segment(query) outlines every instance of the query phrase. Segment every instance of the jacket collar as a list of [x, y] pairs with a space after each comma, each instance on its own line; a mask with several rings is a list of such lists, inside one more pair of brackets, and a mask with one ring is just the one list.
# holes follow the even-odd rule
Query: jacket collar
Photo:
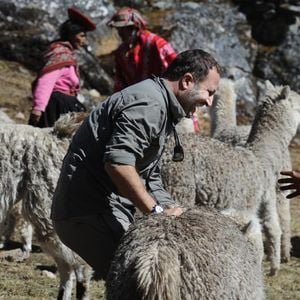
[[170, 90], [165, 80], [165, 79], [154, 76], [152, 77], [162, 88], [163, 92], [166, 103], [169, 110], [172, 121], [173, 122], [175, 126], [184, 116], [185, 118], [186, 114], [173, 92]]

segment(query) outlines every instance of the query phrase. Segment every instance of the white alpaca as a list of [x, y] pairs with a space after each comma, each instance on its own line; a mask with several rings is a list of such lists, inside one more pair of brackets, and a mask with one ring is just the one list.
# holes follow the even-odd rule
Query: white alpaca
[[281, 169], [283, 158], [286, 154], [286, 150], [297, 129], [297, 122], [300, 109], [300, 97], [297, 93], [290, 91], [288, 87], [273, 87], [269, 85], [268, 94], [258, 109], [247, 143], [242, 147], [233, 145], [209, 138], [205, 138], [195, 135], [188, 134], [181, 136], [186, 158], [183, 162], [172, 163], [172, 156], [173, 144], [168, 142], [161, 164], [161, 170], [163, 181], [165, 186], [179, 203], [184, 199], [186, 205], [204, 205], [215, 207], [220, 210], [235, 211], [242, 211], [251, 220], [254, 214], [260, 213], [269, 251], [271, 266], [270, 275], [275, 275], [280, 267], [280, 244], [281, 230], [278, 218], [276, 198], [276, 180]]
[[[232, 80], [221, 78], [219, 88], [214, 100], [213, 105], [210, 111], [211, 115], [211, 136], [221, 141], [235, 145], [245, 145], [247, 141], [250, 132], [251, 126], [237, 126], [236, 121], [236, 96]], [[277, 208], [282, 232], [281, 241], [281, 258], [282, 262], [287, 262], [290, 258], [291, 245], [290, 212], [290, 201], [285, 197], [287, 193], [281, 192], [276, 181], [276, 188]], [[287, 148], [285, 153], [282, 157], [282, 170], [290, 170], [292, 167], [289, 150]]]
[[88, 289], [91, 273], [90, 267], [78, 256], [60, 241], [53, 228], [50, 213], [52, 198], [55, 189], [63, 159], [69, 145], [71, 134], [82, 119], [78, 119], [82, 114], [69, 114], [57, 122], [54, 128], [48, 128], [42, 129], [33, 127], [28, 125], [6, 124], [2, 124], [0, 128], [0, 173], [2, 174], [0, 182], [0, 225], [3, 223], [9, 211], [14, 204], [21, 199], [23, 203], [23, 210], [25, 218], [30, 221], [34, 229], [38, 241], [44, 251], [52, 256], [57, 264], [60, 277], [59, 299], [71, 299], [72, 283], [74, 273], [77, 281], [77, 299], [88, 299]]

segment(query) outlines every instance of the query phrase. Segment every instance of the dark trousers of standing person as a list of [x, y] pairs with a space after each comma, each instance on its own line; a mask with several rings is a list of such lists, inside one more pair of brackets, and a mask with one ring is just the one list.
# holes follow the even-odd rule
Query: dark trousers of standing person
[[72, 96], [59, 92], [53, 92], [50, 98], [47, 106], [45, 112], [43, 112], [41, 118], [37, 124], [33, 124], [30, 119], [28, 124], [33, 126], [42, 128], [49, 127], [53, 127], [54, 124], [61, 115], [71, 112], [85, 112], [86, 110], [85, 106], [77, 100], [76, 96]]

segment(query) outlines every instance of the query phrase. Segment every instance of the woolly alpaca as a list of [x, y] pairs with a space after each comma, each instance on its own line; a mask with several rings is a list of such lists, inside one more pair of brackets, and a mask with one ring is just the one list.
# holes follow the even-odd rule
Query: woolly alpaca
[[[231, 80], [222, 78], [220, 81], [219, 89], [215, 96], [213, 105], [210, 111], [211, 115], [211, 136], [221, 141], [235, 145], [245, 145], [250, 132], [251, 126], [237, 126], [236, 121], [236, 96], [233, 83]], [[291, 245], [290, 216], [290, 202], [285, 196], [286, 193], [280, 191], [276, 179], [276, 187], [277, 209], [282, 232], [281, 241], [281, 258], [282, 262], [287, 262], [290, 258]], [[287, 147], [285, 154], [283, 153], [282, 170], [290, 170], [292, 167], [289, 151]]]
[[[19, 233], [21, 238], [22, 248], [24, 252], [24, 258], [28, 258], [32, 248], [32, 228], [31, 224], [24, 219], [22, 213], [22, 207], [21, 203], [17, 203], [11, 210], [3, 224], [0, 228], [0, 249], [4, 248], [7, 242], [13, 233], [14, 231]], [[15, 123], [4, 111], [0, 110], [0, 124], [13, 124]]]
[[168, 142], [166, 146], [166, 151], [161, 164], [161, 170], [163, 181], [165, 186], [179, 203], [186, 199], [182, 204], [191, 206], [195, 204], [215, 207], [220, 210], [235, 211], [242, 211], [249, 216], [249, 220], [260, 211], [269, 250], [269, 256], [271, 263], [270, 275], [275, 275], [280, 268], [280, 241], [281, 233], [276, 206], [276, 180], [282, 167], [283, 157], [289, 144], [297, 129], [297, 119], [294, 113], [299, 114], [300, 104], [300, 96], [286, 87], [269, 87], [267, 96], [259, 108], [247, 142], [244, 147], [235, 146], [213, 139], [200, 137], [195, 135], [183, 135], [182, 139], [186, 157], [184, 161], [179, 163], [172, 163], [171, 155], [172, 143]]
[[[77, 298], [87, 299], [88, 295], [88, 288], [91, 272], [90, 267], [72, 251], [61, 243], [53, 228], [50, 218], [50, 211], [52, 198], [60, 170], [63, 158], [69, 145], [70, 136], [67, 136], [64, 129], [75, 130], [82, 118], [81, 114], [68, 114], [56, 124], [54, 129], [50, 128], [44, 129], [36, 128], [28, 125], [4, 124], [0, 127], [0, 140], [1, 144], [0, 149], [0, 173], [6, 175], [1, 177], [0, 186], [1, 195], [0, 202], [0, 224], [2, 224], [9, 210], [18, 200], [22, 199], [24, 216], [30, 221], [33, 227], [38, 241], [44, 251], [52, 256], [56, 262], [61, 280], [58, 299], [70, 299], [71, 295], [73, 274], [75, 273], [77, 281]], [[58, 137], [64, 131], [65, 138]]]
[[129, 228], [117, 250], [108, 275], [106, 292], [108, 300], [130, 299], [159, 300], [228, 299], [255, 300], [264, 299], [263, 284], [263, 277], [261, 265], [257, 257], [256, 247], [248, 241], [248, 236], [253, 229], [251, 225], [245, 229], [244, 234], [235, 223], [215, 210], [203, 207], [198, 207], [186, 211], [179, 217], [172, 217], [161, 215], [146, 217], [139, 220]]

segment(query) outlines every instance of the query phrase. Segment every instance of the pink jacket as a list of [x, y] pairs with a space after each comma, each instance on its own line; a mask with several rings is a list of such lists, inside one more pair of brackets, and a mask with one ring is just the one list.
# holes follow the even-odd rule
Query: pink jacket
[[51, 96], [52, 92], [58, 91], [64, 93], [68, 94], [73, 93], [79, 93], [79, 86], [80, 80], [77, 74], [74, 66], [68, 66], [44, 74], [40, 77], [39, 77], [34, 90], [33, 95], [33, 109], [44, 112]]

